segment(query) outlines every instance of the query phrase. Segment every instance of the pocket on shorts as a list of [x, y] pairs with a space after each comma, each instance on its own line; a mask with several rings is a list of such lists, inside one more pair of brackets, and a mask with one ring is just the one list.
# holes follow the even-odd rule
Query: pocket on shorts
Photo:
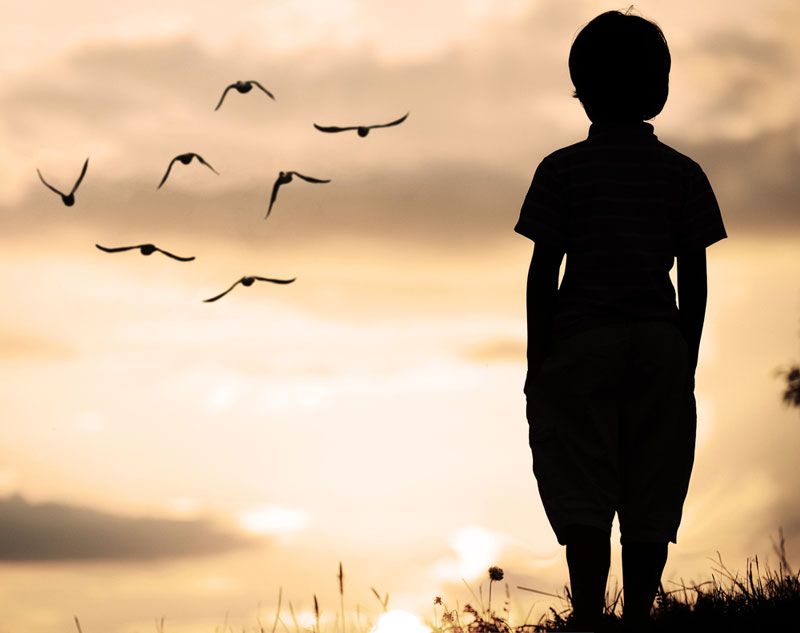
[[695, 389], [695, 377], [694, 372], [691, 371], [688, 365], [689, 353], [689, 345], [682, 331], [678, 326], [673, 326], [678, 334], [679, 345], [682, 350], [682, 363], [686, 370], [686, 388], [688, 392], [693, 393]]
[[533, 389], [527, 398], [526, 405], [526, 415], [529, 427], [529, 443], [532, 447], [536, 443], [548, 442], [554, 438], [556, 433], [556, 421], [545, 398], [547, 393], [537, 389]]
[[526, 379], [523, 387], [523, 391], [528, 398], [530, 398], [539, 382], [540, 376], [542, 376], [549, 363], [553, 356], [552, 350], [542, 361], [539, 367], [532, 372], [530, 366], [526, 372]]

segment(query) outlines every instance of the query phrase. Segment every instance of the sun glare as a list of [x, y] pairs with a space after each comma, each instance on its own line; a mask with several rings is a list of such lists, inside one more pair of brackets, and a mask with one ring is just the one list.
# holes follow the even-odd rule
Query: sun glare
[[259, 508], [254, 508], [247, 510], [240, 515], [240, 523], [244, 529], [257, 534], [270, 534], [294, 532], [309, 526], [309, 515], [307, 510], [277, 506], [266, 506]]
[[435, 566], [435, 573], [441, 578], [452, 580], [473, 579], [483, 576], [491, 565], [496, 564], [501, 547], [500, 538], [493, 532], [478, 526], [468, 526], [456, 532], [450, 539], [450, 546], [456, 553], [456, 561], [451, 558], [438, 561]]
[[428, 633], [432, 630], [422, 623], [417, 616], [410, 612], [403, 610], [390, 610], [379, 617], [375, 625], [369, 633]]

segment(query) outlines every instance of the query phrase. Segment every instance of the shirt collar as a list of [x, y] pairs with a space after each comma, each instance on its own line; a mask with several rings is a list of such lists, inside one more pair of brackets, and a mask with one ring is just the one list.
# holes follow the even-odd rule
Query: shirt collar
[[590, 125], [588, 136], [589, 139], [609, 138], [613, 137], [618, 138], [622, 137], [626, 138], [657, 139], [654, 133], [654, 126], [644, 121], [635, 121], [633, 122], [595, 122]]

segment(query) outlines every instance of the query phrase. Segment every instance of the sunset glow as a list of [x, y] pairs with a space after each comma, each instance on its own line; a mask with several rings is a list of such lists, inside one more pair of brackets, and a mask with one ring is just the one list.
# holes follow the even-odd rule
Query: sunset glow
[[[0, 283], [6, 296], [0, 316], [0, 508], [3, 628], [30, 633], [74, 630], [76, 613], [85, 633], [147, 631], [164, 615], [169, 633], [256, 628], [258, 616], [271, 630], [281, 593], [280, 621], [295, 633], [289, 600], [302, 628], [315, 627], [314, 596], [321, 610], [321, 633], [340, 633], [342, 607], [348, 628], [369, 622], [373, 633], [426, 633], [437, 594], [454, 607], [488, 584], [487, 567], [502, 566], [510, 589], [512, 618], [537, 620], [557, 600], [516, 590], [517, 584], [555, 594], [568, 580], [564, 554], [547, 522], [532, 471], [523, 389], [526, 367], [526, 280], [533, 244], [512, 230], [536, 166], [547, 153], [586, 137], [589, 121], [572, 92], [566, 58], [577, 29], [610, 6], [598, 0], [388, 0], [174, 1], [31, 0], [8, 4], [0, 26]], [[773, 539], [783, 526], [790, 563], [800, 566], [800, 481], [797, 476], [798, 410], [784, 406], [775, 369], [800, 362], [800, 39], [800, 5], [794, 0], [641, 1], [634, 10], [662, 26], [672, 53], [669, 101], [653, 122], [658, 138], [701, 163], [717, 195], [729, 237], [707, 250], [708, 298], [696, 380], [698, 431], [695, 463], [677, 544], [671, 545], [663, 582], [705, 581], [718, 550], [734, 570], [754, 555], [774, 561]], [[295, 181], [282, 187], [268, 219], [264, 219], [278, 173], [291, 170], [331, 180], [326, 185]], [[70, 187], [88, 156], [89, 166], [71, 207], [43, 185], [36, 170], [60, 187]], [[410, 112], [403, 124], [369, 132], [321, 133], [314, 125], [365, 125], [395, 120]], [[133, 250], [109, 253], [95, 247], [149, 244], [196, 259], [186, 262]], [[297, 279], [292, 284], [240, 284], [217, 302], [203, 302], [245, 276]], [[224, 87], [238, 80], [257, 80], [275, 94], [230, 92], [216, 111]], [[215, 167], [176, 163], [164, 187], [157, 187], [172, 157], [196, 151]], [[611, 583], [621, 579], [619, 530], [614, 522]]]
[[381, 614], [375, 626], [371, 629], [371, 633], [428, 633], [432, 630], [420, 622], [419, 618], [412, 613], [402, 610], [392, 610], [385, 613]]

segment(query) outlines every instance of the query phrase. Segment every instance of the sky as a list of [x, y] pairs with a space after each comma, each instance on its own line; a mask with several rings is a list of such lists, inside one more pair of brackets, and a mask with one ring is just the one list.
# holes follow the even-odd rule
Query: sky
[[[0, 315], [0, 589], [1, 633], [69, 630], [77, 614], [85, 633], [150, 631], [160, 617], [173, 633], [253, 626], [273, 619], [281, 591], [283, 621], [292, 629], [288, 600], [306, 627], [317, 595], [325, 631], [335, 631], [338, 563], [343, 562], [346, 620], [383, 633], [413, 629], [431, 618], [434, 595], [451, 605], [474, 600], [465, 586], [488, 588], [487, 567], [502, 566], [511, 594], [512, 622], [538, 618], [554, 601], [517, 586], [555, 593], [568, 581], [564, 555], [547, 522], [533, 478], [525, 415], [525, 284], [533, 243], [512, 231], [534, 169], [545, 154], [586, 137], [589, 121], [572, 95], [566, 61], [570, 44], [582, 25], [604, 10], [628, 8], [594, 1], [384, 0], [232, 0], [226, 3], [76, 0], [67, 6], [39, 0], [10, 1], [0, 26], [0, 281], [7, 297]], [[652, 123], [660, 140], [700, 162], [717, 194], [729, 238], [708, 248], [708, 304], [696, 380], [699, 443], [682, 523], [663, 576], [664, 583], [709, 579], [718, 551], [729, 568], [742, 570], [749, 555], [776, 563], [772, 545], [782, 527], [790, 563], [800, 565], [800, 484], [795, 476], [800, 416], [782, 403], [779, 369], [800, 362], [800, 219], [799, 8], [793, 0], [643, 2], [634, 11], [660, 24], [673, 54], [669, 101]], [[147, 243], [196, 258], [191, 264], [132, 252], [108, 255], [93, 246]], [[272, 184], [281, 169], [332, 180], [329, 184], [286, 184], [268, 220], [264, 220]], [[368, 135], [319, 133], [311, 126], [386, 123], [409, 112], [404, 124]], [[217, 303], [203, 303], [245, 274], [298, 279], [293, 284], [239, 286]], [[70, 188], [87, 156], [90, 165], [71, 208], [41, 185], [36, 170], [57, 187]], [[172, 156], [193, 150], [220, 172], [177, 164], [162, 189], [155, 189]], [[275, 96], [230, 92], [219, 111], [213, 109], [226, 85], [236, 80], [259, 79]], [[608, 588], [621, 584], [617, 522]], [[390, 596], [386, 618], [371, 588]], [[505, 594], [495, 586], [493, 606], [498, 609]]]

